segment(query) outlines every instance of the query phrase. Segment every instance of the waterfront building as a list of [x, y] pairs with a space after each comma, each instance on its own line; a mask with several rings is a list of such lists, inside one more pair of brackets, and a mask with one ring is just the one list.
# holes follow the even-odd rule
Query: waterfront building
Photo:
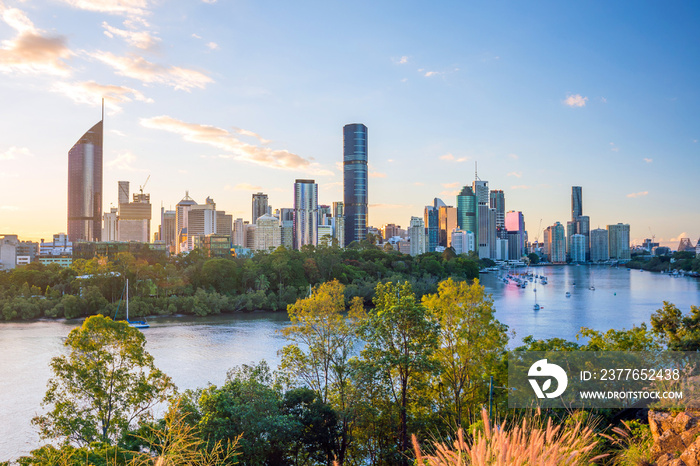
[[294, 186], [294, 245], [295, 249], [300, 249], [304, 245], [316, 245], [318, 236], [318, 186], [314, 180], [302, 179], [296, 179]]
[[567, 243], [567, 256], [571, 257], [571, 249], [572, 251], [571, 240], [573, 235], [577, 234], [577, 221], [567, 221], [566, 227]]
[[68, 204], [67, 213], [68, 235], [71, 242], [80, 241], [100, 241], [102, 232], [103, 164], [103, 121], [101, 120], [86, 132], [73, 146], [68, 153]]
[[490, 208], [496, 209], [496, 225], [497, 229], [501, 230], [505, 230], [505, 198], [504, 194], [502, 190], [494, 190], [489, 192]]
[[555, 222], [555, 224], [551, 226], [550, 260], [553, 263], [566, 263], [566, 238], [564, 226], [559, 222]]
[[424, 220], [419, 217], [411, 217], [409, 229], [410, 249], [410, 256], [417, 256], [426, 252], [426, 243], [425, 224]]
[[269, 214], [264, 214], [258, 218], [255, 227], [255, 237], [254, 250], [266, 250], [275, 249], [281, 245], [281, 231], [279, 219]]
[[459, 229], [453, 229], [451, 237], [451, 246], [454, 250], [456, 254], [467, 254], [472, 251], [476, 251], [475, 234], [472, 232]]
[[508, 260], [518, 260], [523, 256], [522, 237], [521, 233], [517, 231], [507, 231], [508, 251]]
[[647, 238], [643, 241], [642, 248], [644, 249], [650, 253], [654, 253], [653, 252], [660, 244], [657, 242], [653, 242], [653, 239]]
[[573, 234], [570, 239], [570, 251], [569, 255], [572, 262], [582, 263], [586, 261], [586, 243], [587, 237], [581, 234]]
[[457, 196], [457, 225], [459, 229], [472, 232], [476, 237], [478, 229], [477, 216], [477, 205], [476, 196], [471, 187], [465, 185]]
[[345, 246], [352, 242], [364, 240], [367, 234], [368, 216], [368, 128], [363, 124], [348, 124], [343, 127], [343, 165], [345, 236]]
[[268, 195], [261, 192], [252, 195], [252, 216], [251, 223], [256, 224], [258, 218], [268, 213]]
[[606, 261], [610, 259], [608, 245], [608, 231], [604, 229], [595, 229], [590, 231], [590, 261], [595, 262]]
[[117, 238], [118, 212], [118, 208], [111, 207], [109, 213], [105, 212], [103, 215], [102, 240], [106, 241], [117, 241], [118, 237]]
[[496, 238], [495, 243], [495, 254], [491, 259], [505, 261], [509, 259], [509, 241], [506, 239]]
[[629, 261], [631, 257], [630, 246], [630, 225], [619, 223], [615, 225], [607, 225], [608, 235], [608, 243], [610, 259], [621, 261]]
[[590, 220], [589, 216], [581, 215], [578, 219], [576, 223], [576, 233], [581, 234], [585, 236], [586, 259], [590, 259]]
[[249, 222], [244, 222], [242, 218], [236, 218], [233, 227], [233, 232], [232, 243], [234, 246], [238, 246], [242, 248], [247, 248], [246, 235], [246, 227], [245, 225]]

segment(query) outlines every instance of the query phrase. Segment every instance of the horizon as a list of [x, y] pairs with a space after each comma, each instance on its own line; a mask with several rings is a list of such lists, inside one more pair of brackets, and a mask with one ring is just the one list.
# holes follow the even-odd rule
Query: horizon
[[103, 213], [117, 202], [117, 181], [129, 181], [134, 191], [147, 180], [154, 210], [151, 231], [157, 231], [159, 206], [172, 207], [188, 192], [199, 203], [212, 196], [219, 209], [249, 221], [252, 193], [265, 192], [273, 209], [292, 206], [294, 179], [313, 179], [319, 184], [319, 205], [342, 200], [342, 127], [353, 121], [369, 127], [369, 225], [379, 228], [388, 222], [407, 228], [411, 216], [421, 216], [435, 196], [453, 206], [458, 189], [474, 180], [474, 162], [478, 162], [480, 179], [505, 192], [506, 210], [522, 211], [531, 241], [557, 221], [565, 225], [571, 216], [571, 186], [583, 187], [583, 215], [589, 215], [592, 229], [619, 223], [630, 224], [630, 244], [640, 244], [647, 237], [675, 250], [681, 237], [699, 241], [696, 174], [700, 172], [698, 113], [699, 42], [692, 29], [700, 15], [700, 6], [691, 4], [671, 8], [656, 4], [564, 5], [552, 2], [536, 5], [463, 5], [450, 2], [427, 7], [419, 2], [347, 5], [304, 2], [292, 5], [274, 3], [206, 1], [159, 4], [143, 0], [62, 0], [58, 2], [0, 0], [0, 95], [7, 110], [1, 119], [7, 135], [0, 142], [0, 231], [35, 241], [67, 230], [67, 150], [100, 118], [100, 100], [105, 97]]

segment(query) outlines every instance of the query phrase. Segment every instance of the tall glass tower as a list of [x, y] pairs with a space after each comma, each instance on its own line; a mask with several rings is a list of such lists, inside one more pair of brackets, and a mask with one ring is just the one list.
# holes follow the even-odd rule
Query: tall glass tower
[[294, 186], [294, 249], [300, 249], [305, 245], [317, 245], [318, 241], [318, 187], [314, 180], [300, 179], [296, 179]]
[[87, 131], [74, 145], [68, 153], [68, 202], [67, 217], [69, 241], [101, 241], [101, 234], [103, 167], [103, 121], [100, 121]]
[[345, 246], [354, 241], [360, 241], [365, 239], [367, 232], [368, 202], [368, 130], [364, 124], [348, 124], [343, 127], [344, 157], [344, 195], [345, 217]]
[[459, 229], [466, 231], [471, 231], [475, 236], [475, 244], [478, 244], [477, 239], [478, 234], [477, 211], [477, 199], [475, 194], [471, 187], [465, 185], [457, 196], [457, 221]]
[[572, 186], [572, 220], [575, 221], [582, 215], [582, 186]]

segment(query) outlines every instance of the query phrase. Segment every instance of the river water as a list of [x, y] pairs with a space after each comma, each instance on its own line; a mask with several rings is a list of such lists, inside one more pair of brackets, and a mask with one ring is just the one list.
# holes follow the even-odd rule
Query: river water
[[[573, 340], [580, 327], [585, 326], [600, 330], [629, 328], [649, 320], [650, 315], [666, 300], [678, 306], [684, 313], [688, 313], [691, 305], [700, 305], [700, 281], [622, 268], [575, 266], [533, 268], [534, 273], [547, 275], [548, 285], [530, 282], [526, 288], [504, 283], [494, 274], [480, 274], [480, 280], [494, 299], [496, 317], [517, 334], [509, 346], [517, 346], [524, 336], [531, 335], [541, 339], [557, 337]], [[226, 371], [233, 366], [266, 360], [273, 368], [279, 364], [278, 351], [286, 342], [277, 331], [289, 323], [285, 313], [253, 313], [199, 318], [187, 317], [150, 318], [151, 328], [143, 330], [147, 337], [147, 349], [154, 357], [157, 366], [172, 378], [180, 390], [202, 387], [210, 383], [220, 385], [225, 379]], [[40, 412], [40, 403], [50, 376], [49, 363], [51, 358], [63, 352], [63, 340], [70, 330], [78, 325], [80, 321], [41, 321], [28, 323], [0, 323], [0, 461], [17, 458], [42, 444], [29, 420]], [[542, 308], [538, 311], [532, 310], [536, 301]], [[568, 290], [572, 297], [565, 297]]]

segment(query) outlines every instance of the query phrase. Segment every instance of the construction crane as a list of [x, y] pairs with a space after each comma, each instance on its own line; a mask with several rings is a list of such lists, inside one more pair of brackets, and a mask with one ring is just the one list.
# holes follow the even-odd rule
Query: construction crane
[[143, 195], [144, 191], [144, 189], [146, 186], [149, 180], [151, 175], [149, 174], [146, 180], [143, 185], [142, 184], [139, 188], [141, 195]]
[[537, 233], [537, 237], [535, 239], [535, 243], [538, 244], [539, 242], [539, 236], [541, 232], [542, 219], [540, 219], [539, 225]]
[[655, 239], [655, 236], [652, 231], [650, 227], [650, 226], [648, 227], [651, 235], [652, 235], [651, 238], [651, 242], [653, 243]]

